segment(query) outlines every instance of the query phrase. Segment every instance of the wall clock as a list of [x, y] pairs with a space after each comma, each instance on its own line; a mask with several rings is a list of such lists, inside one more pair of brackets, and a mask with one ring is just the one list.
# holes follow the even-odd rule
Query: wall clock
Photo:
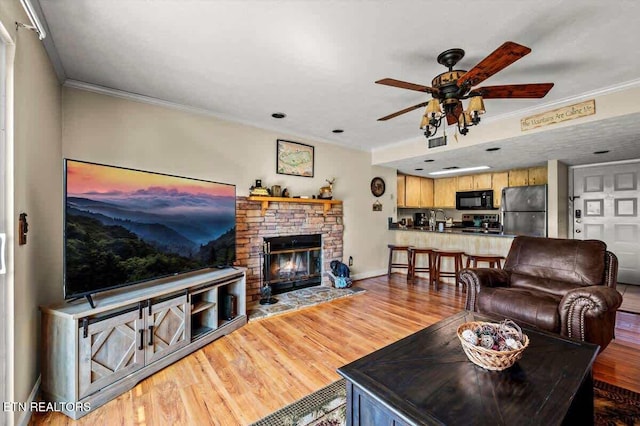
[[374, 177], [371, 182], [371, 191], [374, 196], [379, 197], [383, 195], [385, 191], [385, 184], [384, 180], [380, 177]]

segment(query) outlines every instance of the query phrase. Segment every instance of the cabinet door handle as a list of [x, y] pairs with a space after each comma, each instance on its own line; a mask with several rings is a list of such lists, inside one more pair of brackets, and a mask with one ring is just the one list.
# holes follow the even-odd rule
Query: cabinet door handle
[[142, 350], [144, 349], [143, 344], [144, 336], [143, 338], [144, 330], [145, 329], [140, 329], [139, 332], [140, 338], [139, 347], [138, 345], [138, 350]]
[[149, 337], [148, 346], [153, 346], [153, 338], [154, 334], [153, 331], [154, 327], [155, 326], [151, 325], [148, 327], [149, 331]]

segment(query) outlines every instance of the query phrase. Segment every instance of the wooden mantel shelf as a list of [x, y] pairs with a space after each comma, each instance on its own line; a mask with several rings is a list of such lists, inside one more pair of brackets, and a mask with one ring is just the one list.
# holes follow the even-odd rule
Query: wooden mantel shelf
[[330, 210], [332, 205], [342, 204], [341, 200], [314, 199], [302, 198], [273, 197], [268, 196], [249, 196], [248, 199], [250, 201], [258, 201], [262, 203], [261, 206], [262, 215], [264, 215], [267, 209], [270, 202], [300, 203], [313, 204], [323, 204], [323, 215], [326, 216], [327, 212]]

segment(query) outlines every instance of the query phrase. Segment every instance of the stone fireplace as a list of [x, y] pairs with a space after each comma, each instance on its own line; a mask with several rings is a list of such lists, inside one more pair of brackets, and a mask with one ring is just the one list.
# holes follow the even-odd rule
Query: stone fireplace
[[[304, 262], [307, 267], [311, 263], [314, 282], [308, 285], [332, 285], [325, 273], [330, 270], [329, 264], [333, 260], [343, 260], [343, 204], [335, 204], [325, 211], [324, 205], [301, 202], [272, 201], [263, 213], [260, 201], [252, 201], [245, 197], [238, 197], [236, 204], [237, 210], [236, 233], [236, 256], [238, 264], [247, 268], [247, 303], [260, 299], [260, 289], [265, 272], [265, 268], [263, 252], [265, 244], [272, 238], [300, 236], [304, 239], [308, 236], [315, 236], [320, 238], [321, 250], [314, 249], [309, 255], [301, 253], [286, 260], [284, 256], [277, 256], [279, 264], [285, 267], [280, 278], [283, 292], [289, 290], [288, 286], [297, 280], [290, 272], [291, 267], [301, 269]], [[287, 281], [285, 268], [289, 268], [289, 277], [294, 279]], [[298, 270], [298, 277], [305, 275]], [[316, 268], [319, 263], [320, 269]]]

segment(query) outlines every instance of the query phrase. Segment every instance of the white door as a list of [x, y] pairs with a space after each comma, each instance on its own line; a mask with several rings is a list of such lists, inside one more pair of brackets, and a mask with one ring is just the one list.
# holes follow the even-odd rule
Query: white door
[[617, 256], [619, 261], [618, 282], [630, 284], [640, 285], [640, 217], [638, 213], [640, 190], [640, 159], [639, 161], [595, 166], [573, 168], [573, 239], [597, 239], [605, 242], [609, 250]]
[[[6, 190], [5, 185], [6, 181], [5, 177], [7, 156], [5, 130], [6, 132], [6, 66], [7, 48], [4, 41], [0, 36], [0, 401], [7, 401], [7, 370], [8, 366], [7, 353], [7, 332], [6, 309], [7, 305], [6, 254], [7, 243], [6, 238], [6, 201], [5, 203]], [[0, 424], [8, 423], [7, 412], [0, 414]]]

